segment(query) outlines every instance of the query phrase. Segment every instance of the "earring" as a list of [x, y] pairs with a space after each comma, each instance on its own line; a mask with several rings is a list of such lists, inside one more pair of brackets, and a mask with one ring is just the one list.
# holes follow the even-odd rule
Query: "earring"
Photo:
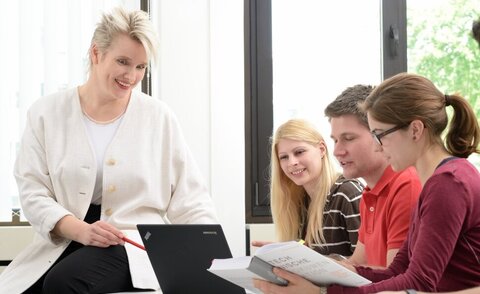
[[416, 140], [417, 137], [415, 136], [413, 136], [413, 140]]

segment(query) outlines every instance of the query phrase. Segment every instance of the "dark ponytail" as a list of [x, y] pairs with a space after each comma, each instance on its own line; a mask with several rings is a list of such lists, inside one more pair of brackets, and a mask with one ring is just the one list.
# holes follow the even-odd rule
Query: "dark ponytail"
[[460, 157], [466, 158], [473, 153], [479, 153], [478, 147], [480, 135], [480, 128], [475, 114], [469, 103], [462, 97], [458, 95], [446, 95], [446, 105], [451, 105], [454, 110], [453, 116], [450, 123], [450, 126], [445, 138], [446, 148], [452, 155]]

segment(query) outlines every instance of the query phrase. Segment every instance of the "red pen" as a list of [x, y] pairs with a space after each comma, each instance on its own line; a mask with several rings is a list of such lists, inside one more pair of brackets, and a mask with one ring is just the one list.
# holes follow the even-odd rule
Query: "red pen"
[[145, 250], [145, 247], [142, 245], [126, 237], [123, 237], [122, 240], [131, 244], [143, 250]]

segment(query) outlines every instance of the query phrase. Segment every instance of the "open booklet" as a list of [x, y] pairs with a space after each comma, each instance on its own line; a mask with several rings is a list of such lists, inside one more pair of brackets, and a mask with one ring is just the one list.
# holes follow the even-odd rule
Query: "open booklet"
[[289, 241], [290, 242], [271, 243], [260, 248], [256, 251], [254, 256], [250, 256], [213, 260], [211, 267], [207, 270], [231, 282], [255, 293], [262, 293], [253, 286], [253, 279], [263, 279], [279, 285], [286, 285], [287, 282], [273, 273], [273, 267], [278, 267], [299, 275], [317, 285], [324, 285], [337, 284], [354, 287], [368, 284], [372, 282], [351, 271], [329, 258], [320, 254], [299, 242]]

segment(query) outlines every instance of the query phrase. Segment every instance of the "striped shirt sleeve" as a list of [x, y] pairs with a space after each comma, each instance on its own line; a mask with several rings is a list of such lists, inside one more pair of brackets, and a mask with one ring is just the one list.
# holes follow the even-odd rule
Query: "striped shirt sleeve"
[[334, 184], [327, 198], [324, 213], [323, 231], [326, 243], [321, 245], [315, 244], [314, 249], [321, 253], [326, 255], [331, 254], [339, 254], [345, 256], [351, 256], [354, 250], [358, 239], [358, 232], [360, 225], [360, 220], [359, 205], [364, 187], [361, 182], [355, 179], [346, 179], [341, 175]]

